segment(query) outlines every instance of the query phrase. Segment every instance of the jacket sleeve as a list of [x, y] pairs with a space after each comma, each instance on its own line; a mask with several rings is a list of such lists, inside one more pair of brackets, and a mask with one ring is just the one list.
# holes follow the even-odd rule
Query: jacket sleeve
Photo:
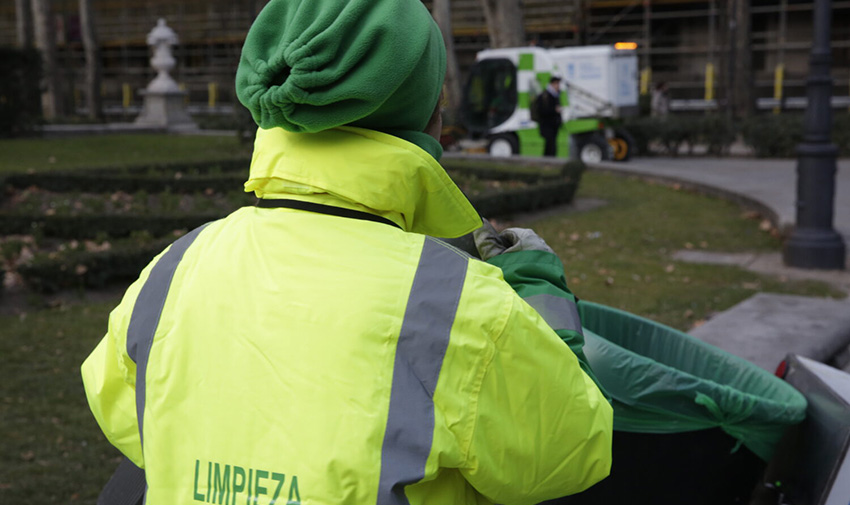
[[491, 501], [509, 505], [532, 504], [580, 492], [607, 476], [611, 466], [612, 407], [587, 374], [583, 372], [575, 355], [533, 309], [512, 294], [512, 306], [503, 331], [499, 336], [482, 376], [477, 401], [476, 414], [463, 475], [473, 487]]
[[610, 397], [596, 378], [583, 351], [584, 341], [579, 315], [576, 306], [576, 298], [567, 286], [563, 265], [557, 255], [544, 251], [520, 251], [498, 255], [492, 258], [487, 262], [501, 268], [505, 279], [517, 293], [521, 297], [535, 309], [569, 347], [578, 359], [580, 367], [596, 384], [606, 397]]
[[[129, 287], [122, 301], [111, 313], [107, 333], [81, 366], [83, 383], [89, 406], [96, 420], [107, 439], [129, 459], [140, 468], [144, 468], [136, 409], [135, 380], [136, 366], [127, 353], [127, 330], [135, 301], [142, 284], [141, 279]], [[141, 274], [144, 279], [151, 267]]]

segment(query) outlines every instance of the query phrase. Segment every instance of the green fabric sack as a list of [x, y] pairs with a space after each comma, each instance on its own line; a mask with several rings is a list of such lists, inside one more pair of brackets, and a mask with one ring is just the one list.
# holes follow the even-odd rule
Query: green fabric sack
[[790, 385], [759, 367], [677, 330], [611, 307], [582, 301], [578, 305], [585, 336], [585, 354], [598, 379], [613, 399], [615, 430], [642, 433], [675, 433], [719, 427], [765, 461], [770, 459], [778, 442], [786, 428], [805, 419], [807, 403], [805, 397]]

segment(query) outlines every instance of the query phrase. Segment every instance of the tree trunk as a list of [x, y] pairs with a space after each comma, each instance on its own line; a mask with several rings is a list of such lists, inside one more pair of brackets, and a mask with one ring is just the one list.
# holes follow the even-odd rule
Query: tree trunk
[[101, 86], [101, 73], [100, 54], [97, 40], [91, 0], [79, 0], [80, 22], [81, 33], [85, 56], [85, 78], [86, 83], [85, 90], [86, 102], [88, 109], [88, 117], [92, 119], [102, 119], [102, 102], [100, 90]]
[[458, 112], [461, 106], [462, 96], [459, 68], [455, 51], [451, 17], [451, 0], [434, 0], [432, 6], [432, 14], [442, 33], [445, 43], [447, 55], [447, 68], [445, 84], [446, 96], [448, 104], [446, 117], [444, 118], [447, 124], [456, 124]]
[[33, 21], [36, 45], [41, 52], [43, 64], [42, 73], [43, 77], [42, 110], [45, 119], [53, 119], [64, 114], [63, 102], [60, 93], [60, 82], [56, 51], [55, 28], [50, 4], [50, 0], [32, 0]]
[[735, 59], [735, 101], [734, 106], [737, 117], [744, 118], [749, 117], [753, 111], [753, 84], [752, 61], [750, 0], [736, 0], [734, 14], [736, 21], [736, 43], [737, 53]]
[[490, 44], [492, 48], [519, 47], [527, 45], [525, 38], [524, 19], [521, 0], [482, 0], [482, 3], [490, 37]]
[[30, 0], [15, 0], [16, 24], [17, 42], [19, 47], [32, 47], [34, 38], [33, 29], [32, 8], [30, 4]]

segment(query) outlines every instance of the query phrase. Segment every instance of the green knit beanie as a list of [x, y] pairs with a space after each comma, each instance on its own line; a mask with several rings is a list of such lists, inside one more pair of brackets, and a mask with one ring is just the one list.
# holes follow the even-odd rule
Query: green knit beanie
[[246, 37], [236, 77], [236, 90], [239, 101], [249, 109], [256, 123], [263, 128], [280, 127], [293, 132], [316, 132], [343, 125], [356, 126], [390, 133], [414, 142], [433, 154], [433, 145], [421, 145], [428, 142], [422, 133], [437, 104], [445, 75], [446, 59], [444, 43], [439, 29], [420, 0], [271, 0], [256, 19]]

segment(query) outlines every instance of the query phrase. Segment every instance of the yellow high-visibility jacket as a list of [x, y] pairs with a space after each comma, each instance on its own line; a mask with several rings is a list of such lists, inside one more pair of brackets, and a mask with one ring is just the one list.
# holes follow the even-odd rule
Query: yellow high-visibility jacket
[[[279, 129], [259, 131], [247, 189], [263, 199], [289, 199], [364, 212], [387, 219], [390, 224], [297, 209], [248, 207], [185, 235], [153, 260], [110, 316], [108, 333], [81, 367], [89, 405], [109, 441], [147, 472], [147, 505], [206, 504], [530, 504], [580, 491], [608, 475], [611, 459], [612, 409], [569, 348], [538, 313], [504, 281], [500, 268], [470, 257], [428, 236], [459, 236], [481, 225], [479, 216], [437, 162], [412, 143], [375, 131], [344, 127], [315, 134], [291, 134]], [[536, 299], [544, 309], [561, 303], [538, 292]]]

